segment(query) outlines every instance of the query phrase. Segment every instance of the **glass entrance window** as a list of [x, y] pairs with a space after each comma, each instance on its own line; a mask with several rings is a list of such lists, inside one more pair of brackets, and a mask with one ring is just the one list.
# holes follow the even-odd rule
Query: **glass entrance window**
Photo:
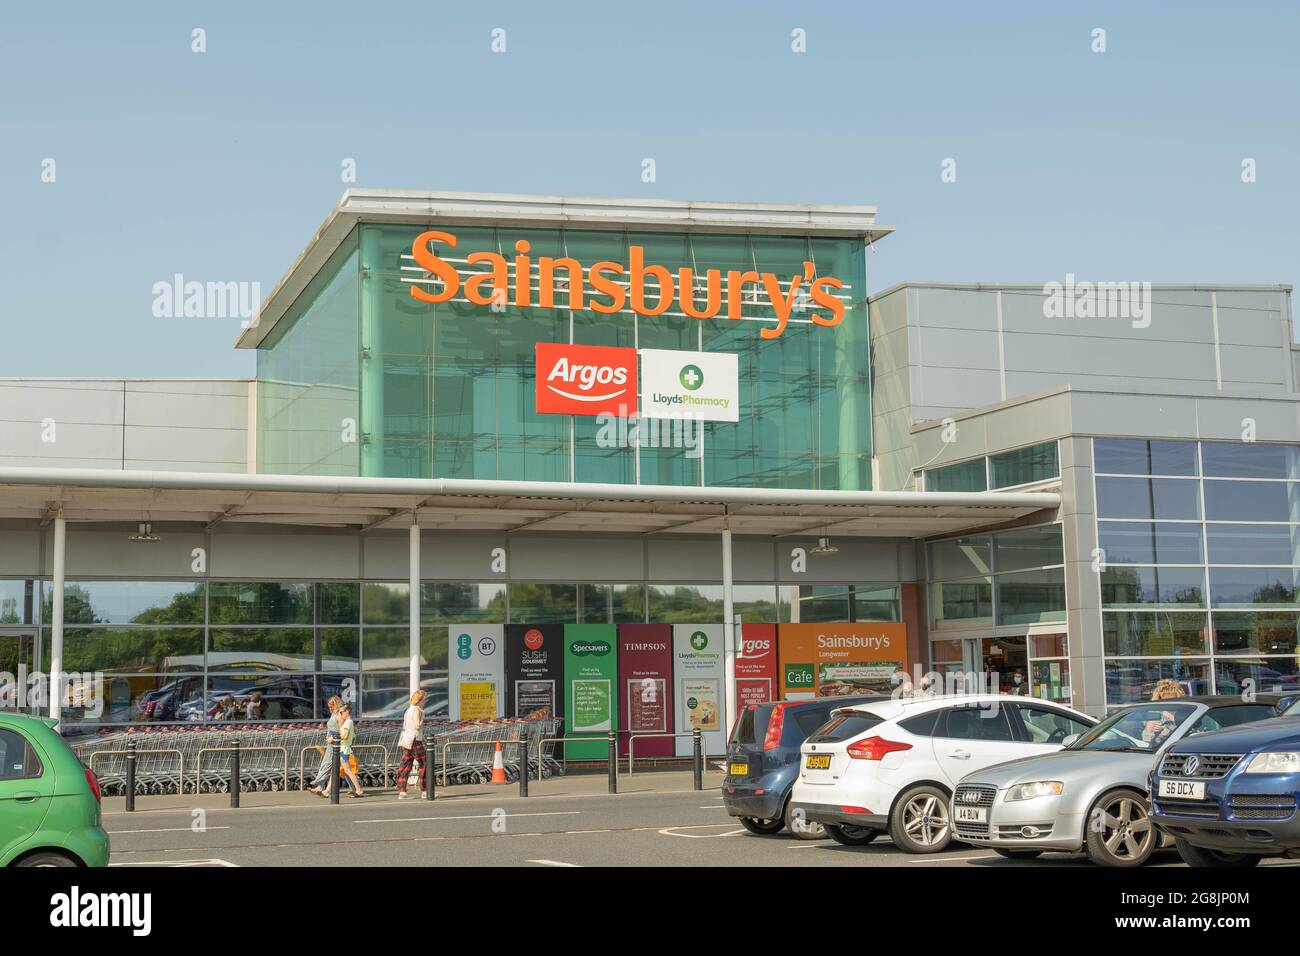
[[1066, 631], [1062, 630], [1045, 633], [1031, 633], [1027, 638], [1029, 665], [1030, 696], [1067, 704], [1071, 703], [1070, 663], [1068, 659], [1068, 640]]
[[20, 679], [20, 675], [31, 675], [36, 669], [36, 632], [0, 634], [0, 711], [13, 711], [30, 712], [35, 709], [27, 707], [26, 686]]

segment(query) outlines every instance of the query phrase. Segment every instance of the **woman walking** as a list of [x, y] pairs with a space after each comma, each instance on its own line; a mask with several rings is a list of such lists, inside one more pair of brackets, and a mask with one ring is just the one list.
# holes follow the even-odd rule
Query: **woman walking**
[[427, 794], [425, 774], [429, 772], [427, 753], [421, 732], [424, 715], [424, 703], [427, 693], [423, 690], [418, 690], [409, 697], [409, 705], [403, 717], [403, 727], [398, 743], [402, 754], [396, 778], [396, 787], [399, 800], [408, 799], [407, 786], [408, 778], [413, 765], [418, 759], [419, 765], [420, 797], [425, 798]]
[[330, 762], [333, 742], [338, 739], [340, 722], [338, 714], [343, 702], [338, 696], [331, 696], [327, 701], [327, 708], [330, 715], [326, 727], [327, 738], [321, 760], [311, 782], [310, 792], [323, 796], [327, 793], [325, 788], [329, 781], [330, 775]]
[[365, 793], [361, 786], [358, 775], [355, 769], [355, 761], [352, 755], [355, 738], [355, 727], [349, 703], [342, 703], [339, 710], [340, 766], [340, 774], [345, 775], [351, 786], [352, 790], [349, 796], [356, 798], [364, 797]]

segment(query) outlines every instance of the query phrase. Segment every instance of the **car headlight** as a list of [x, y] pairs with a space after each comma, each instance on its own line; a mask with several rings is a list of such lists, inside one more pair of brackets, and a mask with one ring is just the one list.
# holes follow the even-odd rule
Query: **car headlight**
[[1063, 783], [1059, 781], [1039, 781], [1012, 786], [1004, 799], [1007, 802], [1028, 800], [1038, 797], [1060, 795], [1063, 790]]
[[1277, 774], [1285, 774], [1300, 773], [1300, 752], [1291, 751], [1289, 752], [1263, 752], [1253, 757], [1245, 769], [1245, 773], [1262, 774], [1266, 773]]

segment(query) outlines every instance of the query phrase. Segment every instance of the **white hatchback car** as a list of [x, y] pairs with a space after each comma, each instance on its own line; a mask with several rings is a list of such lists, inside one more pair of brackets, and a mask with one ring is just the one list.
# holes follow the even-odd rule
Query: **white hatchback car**
[[1028, 697], [986, 694], [886, 700], [836, 710], [829, 721], [806, 739], [801, 748], [800, 769], [791, 797], [791, 813], [824, 825], [832, 838], [845, 845], [865, 845], [886, 831], [897, 847], [916, 854], [942, 851], [952, 839], [949, 803], [958, 780], [972, 772], [1008, 761], [1058, 751], [1066, 738], [1082, 733], [1097, 722], [1094, 718], [1059, 704]]

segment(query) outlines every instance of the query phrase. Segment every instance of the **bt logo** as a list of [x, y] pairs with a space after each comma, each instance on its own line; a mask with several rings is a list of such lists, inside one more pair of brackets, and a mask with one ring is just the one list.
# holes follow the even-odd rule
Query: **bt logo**
[[679, 380], [683, 387], [692, 391], [696, 390], [703, 384], [704, 378], [702, 371], [697, 365], [691, 364], [683, 366], [679, 374]]
[[489, 637], [483, 637], [479, 642], [478, 647], [479, 653], [485, 656], [490, 656], [495, 652], [496, 648], [495, 641]]

